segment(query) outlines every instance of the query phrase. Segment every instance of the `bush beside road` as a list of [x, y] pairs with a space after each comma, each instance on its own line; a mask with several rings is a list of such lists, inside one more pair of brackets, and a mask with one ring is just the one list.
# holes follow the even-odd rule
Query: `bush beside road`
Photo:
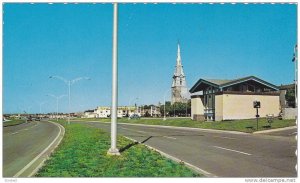
[[[217, 122], [219, 121], [205, 122], [194, 121], [192, 120], [187, 118], [179, 119], [174, 118], [170, 118], [164, 121], [162, 118], [144, 119], [143, 118], [139, 119], [134, 119], [128, 120], [128, 118], [120, 118], [117, 122], [124, 123], [133, 123], [137, 124], [156, 125], [172, 126], [185, 127], [199, 128], [210, 129], [227, 130], [232, 131], [236, 131], [252, 133], [252, 132], [257, 131], [256, 128], [257, 122], [256, 124], [256, 119], [239, 120], [227, 121], [223, 121]], [[283, 128], [284, 127], [295, 126], [296, 124], [295, 120], [284, 120], [274, 119], [269, 129]], [[258, 131], [267, 130], [265, 129], [268, 129], [263, 127], [268, 125], [267, 119], [266, 118], [262, 118], [260, 119], [259, 120], [258, 127]], [[106, 122], [110, 122], [110, 119], [98, 119], [100, 118], [86, 119], [80, 118], [77, 120], [84, 121], [93, 121]], [[253, 129], [249, 128], [246, 127], [253, 127]]]
[[76, 124], [72, 123], [68, 126], [64, 121], [63, 124], [66, 131], [64, 139], [56, 150], [46, 162], [44, 166], [39, 171], [36, 176], [39, 177], [189, 177], [202, 176], [196, 173], [195, 173], [183, 165], [174, 162], [161, 156], [159, 153], [152, 151], [140, 144], [135, 144], [131, 141], [119, 136], [118, 139], [118, 149], [124, 149], [120, 156], [110, 156], [106, 154], [110, 146], [110, 137], [109, 133], [103, 131], [84, 124]]

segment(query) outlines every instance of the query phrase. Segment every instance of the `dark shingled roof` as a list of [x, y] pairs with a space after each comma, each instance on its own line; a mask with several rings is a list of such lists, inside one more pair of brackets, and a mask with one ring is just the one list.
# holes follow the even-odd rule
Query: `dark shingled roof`
[[225, 79], [199, 79], [196, 83], [189, 91], [189, 92], [193, 93], [194, 91], [200, 83], [209, 83], [213, 85], [215, 85], [215, 87], [225, 87], [236, 84], [240, 82], [243, 82], [251, 79], [254, 80], [255, 80], [269, 86], [269, 87], [273, 88], [277, 90], [280, 88], [270, 83], [258, 78], [254, 76], [248, 76], [246, 77], [231, 80]]
[[204, 79], [207, 81], [217, 85], [221, 85], [232, 81], [234, 80], [228, 80], [214, 79]]

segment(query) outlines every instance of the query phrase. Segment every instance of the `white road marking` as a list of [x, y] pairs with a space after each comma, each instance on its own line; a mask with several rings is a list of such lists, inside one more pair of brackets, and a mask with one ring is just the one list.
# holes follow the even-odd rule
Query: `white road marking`
[[215, 146], [211, 146], [213, 147], [221, 149], [230, 151], [239, 153], [247, 155], [251, 155], [253, 154], [246, 153], [244, 152], [231, 149], [228, 149], [223, 147]]
[[[31, 173], [28, 177], [32, 177], [36, 172], [37, 174], [37, 172], [43, 165], [46, 160], [45, 158]], [[60, 138], [60, 139], [57, 143], [55, 147], [52, 151], [53, 152], [55, 148], [59, 145], [62, 140], [65, 133], [65, 130], [63, 126], [59, 125], [58, 125], [61, 130], [62, 128], [62, 138]], [[48, 122], [55, 123], [51, 121], [50, 121]]]
[[148, 132], [142, 131], [136, 131], [142, 133], [146, 133]]
[[26, 131], [32, 128], [37, 126], [38, 124], [37, 122], [36, 124], [28, 128], [22, 129], [13, 133], [10, 134], [13, 135], [18, 133], [22, 131]]
[[129, 130], [130, 130], [130, 129], [122, 127], [122, 129]]
[[289, 135], [293, 135], [298, 133], [296, 132], [292, 132], [294, 133], [290, 133]]
[[167, 136], [163, 136], [163, 137], [171, 139], [175, 139], [177, 138]]
[[221, 138], [234, 140], [237, 138], [226, 137], [224, 136], [213, 136], [216, 138]]
[[46, 147], [43, 151], [30, 162], [23, 168], [12, 177], [17, 177], [19, 176], [25, 171], [39, 158], [54, 144], [59, 137], [61, 133], [62, 129], [61, 131], [61, 127], [57, 125], [58, 129], [59, 127], [59, 132], [55, 139]]

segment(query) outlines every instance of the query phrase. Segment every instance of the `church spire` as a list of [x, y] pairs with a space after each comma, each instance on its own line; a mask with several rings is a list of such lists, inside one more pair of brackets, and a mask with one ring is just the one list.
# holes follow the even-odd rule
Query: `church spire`
[[178, 40], [178, 44], [177, 57], [177, 66], [180, 65], [181, 65], [181, 60], [180, 49], [180, 45]]
[[186, 81], [185, 76], [183, 71], [183, 67], [181, 58], [180, 47], [179, 41], [178, 40], [177, 51], [177, 57], [175, 69], [173, 77], [172, 88], [172, 92], [171, 103], [173, 104], [176, 102], [187, 102], [187, 101], [189, 97], [189, 93], [186, 85]]

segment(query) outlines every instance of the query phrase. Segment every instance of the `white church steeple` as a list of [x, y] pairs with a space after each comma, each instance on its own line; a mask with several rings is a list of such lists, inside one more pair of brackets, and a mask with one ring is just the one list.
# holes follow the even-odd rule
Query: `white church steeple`
[[180, 45], [178, 41], [177, 53], [177, 57], [175, 69], [173, 77], [172, 88], [172, 95], [171, 102], [172, 104], [176, 102], [187, 102], [187, 101], [189, 97], [189, 93], [187, 89], [185, 76], [183, 71], [183, 67], [181, 58]]

